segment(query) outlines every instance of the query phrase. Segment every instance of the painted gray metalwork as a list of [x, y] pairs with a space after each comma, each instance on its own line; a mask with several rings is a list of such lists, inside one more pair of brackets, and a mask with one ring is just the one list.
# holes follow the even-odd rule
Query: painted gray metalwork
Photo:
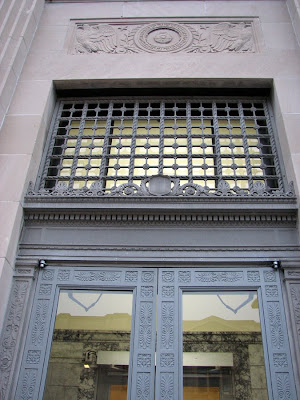
[[268, 107], [265, 99], [235, 99], [187, 98], [153, 99], [118, 98], [120, 99], [69, 100], [60, 102], [39, 186], [30, 186], [27, 196], [41, 199], [45, 197], [124, 197], [202, 197], [207, 199], [217, 197], [244, 198], [290, 198], [295, 196], [293, 186], [285, 187], [281, 174]]
[[[177, 269], [161, 269], [159, 273], [158, 332], [158, 338], [157, 357], [156, 398], [163, 399], [182, 399], [182, 376], [179, 369], [178, 350], [182, 355], [182, 332], [180, 319], [180, 312], [172, 310], [181, 310], [181, 291], [217, 291], [225, 288], [233, 290], [251, 289], [260, 290], [262, 312], [266, 319], [262, 321], [262, 328], [265, 348], [269, 359], [274, 361], [266, 366], [269, 385], [269, 399], [297, 400], [297, 396], [293, 377], [291, 357], [288, 345], [288, 333], [284, 316], [279, 272], [268, 268], [234, 269], [227, 268], [223, 269], [191, 268], [187, 270]], [[169, 287], [166, 293], [166, 283]], [[271, 381], [277, 384], [271, 385]]]

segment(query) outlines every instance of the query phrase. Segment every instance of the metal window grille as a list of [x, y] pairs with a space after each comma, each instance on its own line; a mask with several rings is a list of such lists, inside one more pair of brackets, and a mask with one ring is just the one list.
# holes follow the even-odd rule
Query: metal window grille
[[262, 187], [268, 192], [282, 190], [283, 186], [273, 133], [266, 100], [247, 100], [177, 99], [168, 100], [146, 98], [140, 100], [119, 98], [115, 100], [60, 101], [43, 173], [40, 182], [40, 190], [52, 191], [60, 185], [67, 191], [87, 191], [97, 184], [97, 188], [104, 194], [109, 195], [115, 193], [117, 188], [125, 184], [139, 187], [148, 179], [155, 176], [167, 176], [179, 185], [192, 185], [202, 188], [209, 193], [216, 191], [223, 182], [231, 193], [251, 193], [255, 188]]

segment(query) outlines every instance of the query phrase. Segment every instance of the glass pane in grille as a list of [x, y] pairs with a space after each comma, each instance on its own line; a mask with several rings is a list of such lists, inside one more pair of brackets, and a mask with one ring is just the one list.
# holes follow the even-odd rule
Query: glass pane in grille
[[218, 190], [218, 185], [223, 181], [227, 182], [233, 194], [242, 190], [246, 193], [252, 190], [261, 182], [268, 192], [281, 187], [280, 171], [276, 159], [274, 139], [265, 101], [258, 102], [226, 101], [181, 101], [162, 100], [129, 102], [117, 100], [106, 101], [62, 102], [58, 114], [42, 181], [43, 188], [53, 190], [59, 183], [64, 183], [66, 190], [81, 189], [89, 190], [93, 183], [97, 183], [103, 194], [110, 194], [112, 190], [123, 184], [141, 185], [143, 181], [155, 175], [162, 174], [178, 180], [180, 185], [187, 183], [200, 185], [205, 189], [212, 192]]

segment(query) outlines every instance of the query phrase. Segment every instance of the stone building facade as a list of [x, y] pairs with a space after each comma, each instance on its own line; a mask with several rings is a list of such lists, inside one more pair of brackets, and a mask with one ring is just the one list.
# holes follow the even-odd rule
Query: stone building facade
[[[272, 399], [296, 400], [300, 395], [300, 254], [298, 220], [300, 133], [300, 0], [107, 1], [97, 0], [4, 0], [0, 6], [0, 182], [0, 327], [0, 400], [69, 398], [84, 399], [194, 399]], [[106, 311], [101, 308], [106, 295], [113, 296]], [[122, 298], [130, 293], [129, 309]], [[75, 384], [71, 375], [79, 376]]]

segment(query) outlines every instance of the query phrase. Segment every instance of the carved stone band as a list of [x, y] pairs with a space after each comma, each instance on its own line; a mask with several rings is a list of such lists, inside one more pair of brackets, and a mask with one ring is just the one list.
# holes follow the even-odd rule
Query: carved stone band
[[76, 21], [71, 51], [73, 53], [87, 54], [96, 53], [116, 54], [133, 53], [174, 53], [178, 52], [191, 53], [252, 53], [257, 51], [257, 45], [254, 32], [254, 19], [211, 20], [193, 19], [182, 22], [178, 21], [134, 21], [123, 21], [117, 20], [110, 20]]

